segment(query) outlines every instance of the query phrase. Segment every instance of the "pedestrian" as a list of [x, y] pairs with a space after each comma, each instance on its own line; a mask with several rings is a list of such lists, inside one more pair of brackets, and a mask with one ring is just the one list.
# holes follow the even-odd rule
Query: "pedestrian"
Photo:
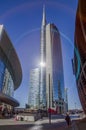
[[69, 126], [71, 125], [71, 121], [70, 117], [68, 113], [66, 113], [66, 115], [65, 119], [67, 123], [68, 127]]

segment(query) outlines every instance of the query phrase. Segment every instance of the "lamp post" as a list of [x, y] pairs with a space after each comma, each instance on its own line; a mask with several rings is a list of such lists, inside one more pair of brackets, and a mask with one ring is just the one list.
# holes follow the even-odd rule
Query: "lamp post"
[[75, 114], [76, 112], [76, 101], [75, 103]]
[[49, 74], [49, 124], [51, 124], [51, 111], [50, 98], [50, 72]]

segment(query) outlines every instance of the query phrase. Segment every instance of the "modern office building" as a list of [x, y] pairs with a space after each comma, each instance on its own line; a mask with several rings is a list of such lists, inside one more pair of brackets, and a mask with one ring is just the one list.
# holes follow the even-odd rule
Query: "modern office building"
[[[59, 32], [57, 28], [54, 24], [46, 24], [46, 21], [45, 8], [43, 8], [43, 15], [41, 31], [41, 60], [42, 66], [40, 68], [40, 103], [47, 108], [52, 108], [56, 109], [59, 113], [62, 113], [64, 110], [64, 84], [63, 69], [62, 56], [61, 43], [60, 36]], [[45, 64], [45, 66], [42, 65]]]
[[38, 109], [39, 107], [39, 95], [40, 97], [39, 92], [39, 68], [34, 68], [36, 69], [32, 69], [30, 73], [30, 90], [29, 88], [30, 92], [29, 90], [29, 96], [28, 103], [30, 107], [30, 108], [34, 109]]
[[[61, 44], [60, 35], [58, 30], [56, 26], [53, 24], [47, 24], [46, 27], [46, 87], [47, 103], [47, 108], [52, 107], [50, 108], [55, 108], [55, 106], [58, 113], [62, 113], [64, 110], [64, 85], [63, 68], [62, 53]], [[49, 83], [50, 81], [50, 85], [49, 87]]]
[[75, 47], [74, 56], [75, 73], [77, 85], [77, 88], [80, 99], [84, 112], [86, 113], [86, 1], [84, 0], [79, 0], [78, 5], [76, 16], [75, 29], [75, 45], [74, 43]]
[[7, 105], [12, 106], [14, 107], [19, 106], [19, 102], [15, 99], [13, 97], [14, 93], [14, 89], [15, 91], [19, 86], [22, 80], [22, 72], [20, 63], [18, 57], [14, 48], [10, 39], [9, 38], [9, 37], [5, 30], [3, 25], [0, 25], [0, 106], [4, 104]]
[[[62, 52], [61, 45], [60, 34], [57, 28], [54, 24], [48, 24], [46, 23], [45, 6], [43, 9], [43, 16], [42, 21], [41, 32], [40, 43], [41, 41], [40, 50], [40, 68], [38, 69], [33, 69], [30, 74], [30, 81], [29, 98], [29, 103], [30, 107], [37, 108], [37, 107], [41, 109], [52, 109], [58, 112], [59, 113], [63, 113], [64, 111], [64, 78], [63, 69]], [[38, 102], [38, 98], [39, 100], [39, 105]]]

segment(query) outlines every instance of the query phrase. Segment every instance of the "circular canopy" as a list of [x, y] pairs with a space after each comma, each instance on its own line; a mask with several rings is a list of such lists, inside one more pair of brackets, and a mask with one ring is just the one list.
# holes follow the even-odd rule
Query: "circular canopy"
[[13, 98], [5, 94], [1, 93], [0, 94], [0, 102], [3, 102], [12, 106], [15, 107], [19, 106], [19, 102]]

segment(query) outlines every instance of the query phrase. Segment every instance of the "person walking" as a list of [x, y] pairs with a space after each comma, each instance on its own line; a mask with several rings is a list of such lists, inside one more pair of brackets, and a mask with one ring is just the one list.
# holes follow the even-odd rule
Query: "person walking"
[[65, 119], [68, 126], [72, 125], [71, 124], [71, 120], [70, 117], [68, 113], [66, 113], [66, 115]]

